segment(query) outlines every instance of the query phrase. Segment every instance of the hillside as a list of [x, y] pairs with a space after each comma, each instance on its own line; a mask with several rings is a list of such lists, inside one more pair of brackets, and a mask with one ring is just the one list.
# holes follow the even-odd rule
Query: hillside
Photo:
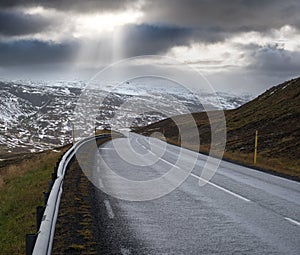
[[25, 254], [25, 233], [35, 233], [36, 229], [36, 206], [43, 206], [44, 200], [43, 192], [47, 191], [49, 181], [54, 168], [57, 164], [58, 160], [69, 147], [67, 146], [58, 148], [54, 151], [52, 150], [36, 153], [31, 153], [19, 155], [13, 155], [4, 161], [0, 161], [0, 224], [1, 228], [0, 235], [0, 254]]
[[[66, 144], [71, 143], [71, 123], [76, 105], [86, 85], [84, 82], [69, 82], [65, 81], [59, 82], [20, 81], [16, 82], [10, 81], [0, 81], [0, 159], [7, 154], [15, 154], [42, 151]], [[99, 113], [96, 119], [96, 126], [99, 128], [109, 125], [128, 127], [132, 118], [136, 126], [143, 126], [160, 120], [166, 117], [158, 111], [147, 112], [142, 115], [136, 112], [136, 107], [130, 108], [135, 103], [141, 103], [147, 105], [153, 105], [153, 102], [160, 102], [162, 106], [174, 104], [174, 100], [176, 100], [193, 112], [203, 110], [202, 106], [196, 102], [186, 93], [178, 92], [175, 90], [167, 92], [163, 90], [166, 86], [163, 82], [155, 91], [151, 89], [152, 80], [147, 80], [148, 83], [135, 81], [120, 87], [119, 90], [107, 95], [105, 90], [102, 89], [89, 91], [89, 107], [94, 107], [93, 103], [95, 99], [106, 95], [106, 99], [99, 106]], [[229, 109], [234, 108], [248, 101], [248, 97], [239, 97], [222, 93], [220, 97], [222, 107]], [[172, 115], [181, 113], [180, 109], [176, 108], [176, 111]], [[206, 100], [209, 104], [210, 95], [208, 93]], [[95, 130], [92, 125], [89, 130]], [[80, 123], [76, 123], [78, 129]], [[160, 106], [155, 105], [160, 109]], [[128, 104], [129, 99], [131, 103]]]
[[[226, 110], [225, 112], [227, 131], [227, 137], [225, 158], [251, 166], [253, 161], [254, 139], [255, 130], [259, 131], [258, 154], [258, 159], [256, 167], [266, 170], [272, 171], [282, 175], [287, 175], [293, 178], [300, 179], [300, 81], [300, 77], [273, 87], [253, 100], [234, 110]], [[170, 118], [142, 128], [135, 129], [136, 132], [149, 135], [154, 131], [164, 131], [165, 136], [169, 142], [177, 144], [178, 129]], [[207, 116], [205, 112], [192, 113], [197, 124], [201, 143], [199, 151], [207, 153], [210, 145], [210, 129]], [[175, 117], [186, 127], [190, 125], [185, 119], [185, 115]], [[181, 145], [196, 150], [192, 143], [193, 138], [191, 134], [190, 139], [191, 143]], [[182, 130], [189, 130], [187, 128]]]

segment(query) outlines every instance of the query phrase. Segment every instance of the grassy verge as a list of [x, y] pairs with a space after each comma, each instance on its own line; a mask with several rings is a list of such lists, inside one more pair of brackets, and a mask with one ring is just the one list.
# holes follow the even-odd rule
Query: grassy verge
[[[90, 167], [89, 163], [94, 161], [93, 157], [94, 153], [94, 145], [85, 144], [81, 149], [84, 153], [79, 153], [74, 160], [68, 169], [64, 178], [63, 191], [61, 198], [54, 239], [52, 254], [96, 254], [96, 240], [93, 240], [95, 236], [93, 232], [92, 215], [91, 215], [93, 204], [92, 196], [90, 193], [93, 185], [87, 177], [90, 172], [88, 171], [94, 171]], [[112, 138], [105, 138], [97, 141], [97, 144], [100, 145]], [[84, 167], [85, 173], [83, 171], [80, 167]], [[80, 166], [79, 164], [77, 160], [80, 160]]]
[[36, 206], [43, 205], [43, 196], [42, 192], [47, 190], [48, 186], [48, 182], [58, 159], [65, 150], [64, 148], [59, 152], [48, 151], [41, 153], [29, 154], [6, 164], [0, 168], [0, 181], [1, 179], [0, 192], [0, 248], [1, 254], [25, 254], [25, 233], [36, 233]]
[[[233, 151], [224, 151], [223, 159], [231, 161], [236, 163], [268, 172], [295, 180], [300, 180], [300, 169], [299, 167], [300, 163], [300, 159], [291, 159], [280, 157], [275, 157], [271, 158], [263, 152], [259, 152], [257, 156], [257, 162], [255, 166], [253, 163], [253, 153], [245, 153], [237, 151], [231, 152]], [[202, 153], [207, 154], [209, 153], [209, 146], [205, 145], [200, 147], [200, 151], [198, 146], [190, 144], [179, 144], [177, 140], [171, 139], [162, 139], [167, 141], [168, 143]]]

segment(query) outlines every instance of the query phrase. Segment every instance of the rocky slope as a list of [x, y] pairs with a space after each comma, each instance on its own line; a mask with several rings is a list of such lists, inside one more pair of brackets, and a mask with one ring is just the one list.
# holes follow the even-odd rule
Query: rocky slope
[[[71, 142], [71, 122], [74, 118], [74, 110], [86, 84], [83, 82], [60, 82], [48, 83], [44, 81], [40, 82], [26, 81], [2, 81], [0, 84], [0, 155], [8, 154], [13, 153], [41, 151], [47, 149], [66, 144]], [[131, 83], [125, 84], [111, 94], [109, 92], [99, 107], [95, 124], [97, 128], [109, 126], [118, 127], [141, 126], [156, 122], [167, 117], [166, 115], [161, 113], [162, 108], [168, 109], [169, 116], [181, 113], [202, 111], [203, 107], [199, 103], [196, 98], [181, 90], [171, 89], [170, 85], [166, 91], [164, 84], [158, 88], [147, 90], [152, 81], [145, 80], [143, 84]], [[229, 95], [224, 93], [220, 93], [220, 98], [222, 107], [228, 109], [238, 106], [246, 102], [249, 98]], [[89, 103], [104, 95], [108, 91], [100, 90], [95, 91], [91, 91], [87, 99]], [[142, 114], [137, 113], [136, 105], [151, 106], [147, 111]], [[214, 107], [211, 101], [211, 95], [207, 94], [203, 100]], [[83, 121], [85, 116], [79, 116]], [[90, 109], [87, 106], [87, 114]], [[92, 131], [95, 127], [90, 127]]]

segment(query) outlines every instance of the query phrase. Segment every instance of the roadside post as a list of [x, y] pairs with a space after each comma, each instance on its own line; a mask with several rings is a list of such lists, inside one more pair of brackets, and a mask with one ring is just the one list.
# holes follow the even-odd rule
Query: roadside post
[[254, 152], [254, 156], [253, 161], [254, 165], [256, 165], [257, 159], [257, 153], [258, 139], [258, 130], [256, 130], [255, 135], [255, 141]]
[[72, 123], [71, 122], [72, 126], [72, 141], [74, 145], [75, 143], [75, 129], [74, 131], [75, 127], [74, 129], [74, 124]]

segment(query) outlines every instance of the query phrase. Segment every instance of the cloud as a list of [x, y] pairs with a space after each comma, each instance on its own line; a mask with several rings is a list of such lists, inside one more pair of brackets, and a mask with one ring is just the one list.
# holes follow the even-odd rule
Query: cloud
[[[0, 2], [0, 8], [5, 9], [19, 9], [40, 6], [46, 8], [52, 8], [58, 11], [68, 13], [65, 15], [69, 15], [107, 12], [114, 13], [123, 12], [129, 9], [139, 10], [144, 13], [141, 23], [153, 25], [184, 27], [198, 29], [201, 35], [198, 39], [210, 37], [214, 40], [222, 40], [226, 33], [229, 34], [252, 31], [267, 31], [280, 28], [286, 25], [290, 25], [300, 29], [300, 17], [298, 14], [300, 11], [300, 2], [297, 0], [272, 0], [208, 0], [139, 0], [132, 1], [114, 0], [88, 0], [84, 1], [78, 0], [54, 0], [50, 1], [38, 0], [5, 0]], [[223, 37], [219, 37], [222, 33]]]
[[300, 2], [296, 0], [288, 0], [284, 1], [280, 0], [230, 0], [188, 0], [184, 1], [180, 0], [153, 0], [148, 2], [144, 7], [145, 13], [144, 22], [153, 22], [185, 26], [191, 26], [213, 27], [229, 33], [245, 31], [265, 31], [274, 28], [279, 28], [288, 24], [300, 28], [300, 19], [299, 15], [300, 7]]
[[49, 1], [41, 0], [4, 0], [0, 2], [0, 8], [24, 8], [40, 6], [47, 8], [53, 8], [60, 11], [67, 12], [83, 13], [118, 12], [130, 9], [141, 10], [145, 14], [142, 22], [152, 24], [161, 24], [174, 25], [188, 27], [202, 27], [218, 29], [231, 33], [243, 31], [266, 31], [272, 28], [279, 28], [285, 25], [291, 25], [300, 29], [300, 17], [298, 14], [300, 11], [300, 2], [297, 0], [250, 0], [184, 0], [104, 0], [84, 0], [53, 0]]
[[216, 30], [212, 33], [211, 33], [205, 29], [173, 26], [159, 25], [141, 24], [139, 25], [127, 25], [122, 28], [122, 41], [123, 47], [127, 57], [130, 57], [138, 55], [157, 54], [164, 53], [173, 47], [178, 46], [188, 45], [194, 41], [199, 41], [210, 43], [225, 40], [225, 35]]
[[258, 72], [262, 72], [274, 76], [282, 76], [283, 74], [286, 76], [300, 75], [300, 51], [292, 51], [286, 50], [282, 48], [277, 44], [271, 45], [265, 47], [253, 45], [252, 46], [255, 50], [252, 49], [252, 53], [251, 56], [252, 60], [248, 67], [251, 70], [255, 70]]
[[[224, 86], [231, 83], [240, 84], [241, 81], [251, 87], [255, 80], [263, 82], [279, 80], [299, 74], [300, 56], [299, 32], [300, 28], [300, 0], [185, 0], [138, 0], [134, 1], [112, 0], [55, 0], [51, 1], [39, 0], [2, 0], [0, 4], [0, 67], [11, 70], [15, 66], [24, 68], [33, 64], [42, 64], [43, 67], [53, 65], [60, 66], [74, 62], [74, 66], [90, 67], [108, 64], [119, 58], [150, 54], [160, 54], [172, 56], [193, 66], [200, 70], [205, 67], [208, 73], [215, 75], [216, 82]], [[131, 19], [133, 13], [139, 14], [136, 19]], [[248, 76], [255, 77], [248, 81]]]
[[45, 42], [34, 40], [18, 40], [20, 41], [8, 42], [0, 42], [0, 66], [26, 65], [38, 64], [53, 63], [57, 64], [62, 63], [66, 63], [71, 62], [78, 49], [78, 45], [74, 42], [72, 42], [61, 44], [57, 44], [49, 42]]
[[141, 25], [129, 25], [122, 28], [122, 32], [123, 36], [122, 40], [126, 54], [128, 57], [132, 56], [150, 54], [155, 54], [160, 53], [166, 51], [170, 47], [175, 45], [179, 45], [186, 44], [192, 38], [193, 30], [181, 28], [173, 26], [157, 26], [146, 24]]
[[136, 7], [140, 1], [124, 0], [84, 0], [86, 1], [78, 0], [52, 0], [48, 1], [42, 0], [2, 0], [0, 3], [0, 8], [17, 8], [15, 7], [24, 8], [40, 6], [47, 8], [52, 8], [63, 11], [80, 12], [80, 13], [85, 12], [89, 13], [107, 11], [114, 11], [123, 10], [132, 6]]
[[44, 31], [44, 30], [49, 28], [53, 21], [40, 15], [33, 15], [27, 14], [17, 11], [9, 11], [5, 10], [7, 11], [0, 11], [0, 35], [11, 36], [24, 35], [38, 33]]

